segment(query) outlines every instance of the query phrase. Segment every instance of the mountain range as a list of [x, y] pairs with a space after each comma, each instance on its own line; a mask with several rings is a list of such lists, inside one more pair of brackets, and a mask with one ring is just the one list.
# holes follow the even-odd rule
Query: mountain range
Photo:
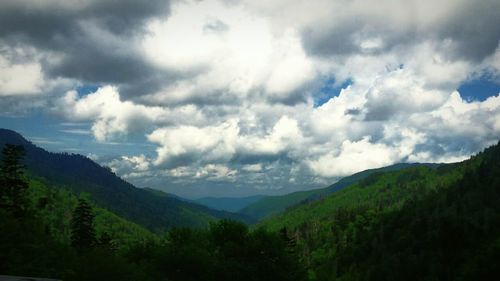
[[[427, 164], [409, 163], [362, 171], [321, 189], [297, 192], [281, 196], [257, 196], [245, 198], [204, 198], [194, 201], [149, 188], [137, 188], [121, 179], [108, 169], [81, 155], [48, 152], [34, 145], [14, 131], [0, 129], [0, 147], [9, 144], [23, 145], [26, 153], [24, 158], [29, 186], [27, 196], [32, 214], [21, 220], [0, 209], [0, 227], [12, 230], [0, 233], [0, 271], [22, 274], [29, 273], [56, 276], [72, 276], [67, 280], [96, 280], [97, 276], [115, 276], [104, 280], [155, 280], [164, 275], [171, 280], [195, 280], [202, 275], [211, 274], [213, 280], [234, 280], [233, 273], [251, 280], [263, 280], [271, 274], [291, 280], [497, 280], [500, 273], [498, 266], [500, 257], [500, 142], [460, 163], [442, 164]], [[78, 197], [91, 200], [98, 243], [91, 252], [76, 252], [71, 246], [71, 219]], [[85, 278], [88, 270], [78, 271], [83, 261], [95, 274]], [[254, 224], [251, 229], [234, 219]], [[233, 211], [215, 210], [200, 204]], [[141, 277], [127, 278], [131, 273]], [[252, 272], [261, 277], [252, 279]], [[72, 270], [63, 272], [69, 265]]]
[[76, 154], [58, 153], [49, 152], [35, 145], [16, 132], [5, 129], [0, 129], [0, 148], [7, 144], [22, 145], [25, 150], [25, 156], [24, 163], [32, 176], [41, 177], [51, 185], [66, 188], [77, 194], [85, 193], [89, 194], [96, 204], [122, 217], [152, 230], [160, 231], [175, 226], [188, 226], [199, 227], [206, 226], [209, 222], [223, 218], [229, 218], [252, 223], [252, 219], [243, 215], [211, 209], [201, 205], [179, 199], [166, 193], [138, 188], [120, 178], [109, 169], [101, 166], [85, 156]]
[[208, 197], [192, 200], [186, 199], [151, 188], [138, 188], [120, 178], [109, 169], [98, 164], [86, 157], [78, 154], [58, 153], [49, 152], [33, 144], [15, 131], [0, 128], [0, 147], [6, 144], [22, 145], [26, 151], [25, 164], [32, 175], [40, 177], [55, 186], [62, 186], [71, 190], [77, 194], [88, 193], [97, 204], [127, 219], [152, 230], [164, 230], [174, 226], [205, 226], [211, 221], [223, 218], [229, 218], [246, 222], [250, 224], [284, 211], [291, 207], [305, 203], [319, 200], [354, 183], [364, 179], [375, 173], [400, 170], [416, 166], [436, 167], [437, 164], [403, 163], [380, 168], [363, 171], [344, 178], [333, 184], [324, 188], [302, 191], [276, 196], [259, 195], [239, 198], [230, 197], [224, 198]]

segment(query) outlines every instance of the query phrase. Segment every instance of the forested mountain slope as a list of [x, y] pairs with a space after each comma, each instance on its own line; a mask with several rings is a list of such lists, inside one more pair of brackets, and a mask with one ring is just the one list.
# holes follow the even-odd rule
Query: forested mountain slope
[[420, 166], [437, 167], [439, 164], [415, 163], [402, 163], [380, 168], [367, 170], [342, 178], [337, 182], [325, 188], [304, 191], [300, 191], [278, 196], [267, 196], [251, 204], [240, 211], [240, 213], [254, 218], [259, 220], [278, 213], [282, 212], [288, 208], [292, 207], [298, 204], [310, 202], [318, 200], [332, 193], [342, 189], [359, 181], [375, 173], [387, 171], [396, 171], [415, 166]]
[[[287, 243], [278, 234], [260, 230], [250, 231], [246, 225], [240, 222], [222, 219], [200, 228], [174, 227], [163, 233], [153, 233], [140, 226], [125, 219], [96, 204], [91, 193], [83, 192], [77, 196], [73, 190], [66, 186], [59, 186], [24, 169], [24, 147], [6, 144], [2, 149], [0, 159], [0, 275], [9, 275], [43, 277], [72, 281], [105, 280], [128, 280], [132, 281], [161, 280], [187, 281], [192, 280], [249, 280], [297, 281], [306, 279], [305, 273], [295, 254], [289, 251]], [[169, 194], [151, 190], [140, 190], [161, 198], [171, 198]]]
[[101, 166], [84, 156], [75, 154], [54, 153], [48, 152], [34, 145], [12, 130], [0, 129], [0, 149], [6, 144], [22, 145], [26, 152], [25, 163], [29, 172], [35, 176], [44, 178], [47, 182], [53, 185], [66, 187], [77, 194], [83, 193], [89, 193], [94, 201], [99, 205], [129, 220], [153, 230], [163, 230], [175, 226], [191, 226], [198, 227], [207, 225], [211, 221], [222, 218], [230, 218], [240, 220], [246, 220], [242, 216], [222, 211], [212, 210], [207, 207], [183, 201], [171, 196], [159, 196], [155, 193], [140, 189], [121, 179], [108, 169]]
[[297, 244], [297, 250], [308, 268], [310, 280], [496, 280], [500, 274], [500, 190], [500, 146], [496, 145], [462, 163], [442, 165], [435, 169], [427, 167], [413, 167], [398, 171], [376, 173], [353, 185], [334, 193], [319, 201], [297, 206], [284, 213], [268, 219], [261, 224], [271, 230], [281, 231]]

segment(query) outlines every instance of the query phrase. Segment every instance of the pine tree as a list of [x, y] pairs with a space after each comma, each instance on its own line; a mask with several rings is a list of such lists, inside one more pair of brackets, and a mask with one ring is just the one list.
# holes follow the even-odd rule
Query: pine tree
[[24, 146], [6, 144], [2, 151], [2, 159], [0, 169], [0, 207], [10, 211], [17, 216], [22, 216], [26, 211], [26, 207], [25, 192], [29, 185], [23, 177], [23, 172], [25, 167], [22, 163], [24, 155]]
[[83, 249], [92, 247], [95, 244], [96, 240], [94, 225], [94, 216], [91, 208], [89, 204], [83, 199], [79, 199], [78, 204], [73, 213], [71, 224], [71, 238], [72, 246], [79, 249]]

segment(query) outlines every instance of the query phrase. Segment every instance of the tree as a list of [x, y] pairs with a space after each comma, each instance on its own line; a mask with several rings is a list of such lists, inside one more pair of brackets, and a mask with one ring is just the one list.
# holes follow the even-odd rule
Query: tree
[[14, 145], [6, 144], [2, 151], [2, 157], [0, 169], [0, 208], [4, 208], [11, 211], [15, 216], [20, 216], [26, 212], [25, 192], [28, 187], [28, 184], [24, 178], [23, 172], [25, 167], [22, 163], [24, 155], [24, 147], [19, 145]]
[[73, 213], [71, 224], [71, 242], [73, 247], [80, 249], [91, 248], [95, 244], [96, 240], [94, 225], [94, 216], [91, 208], [89, 204], [83, 199], [79, 199], [78, 204]]

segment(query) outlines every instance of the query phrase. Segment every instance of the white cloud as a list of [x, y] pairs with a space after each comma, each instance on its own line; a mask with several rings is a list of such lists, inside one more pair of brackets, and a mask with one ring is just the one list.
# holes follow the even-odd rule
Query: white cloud
[[99, 141], [107, 141], [118, 138], [133, 133], [141, 133], [157, 125], [173, 123], [178, 125], [186, 123], [190, 124], [204, 122], [205, 118], [201, 112], [193, 105], [183, 105], [172, 108], [153, 106], [146, 106], [134, 103], [130, 101], [122, 101], [116, 87], [110, 86], [104, 86], [99, 88], [94, 92], [84, 96], [80, 97], [76, 91], [69, 91], [62, 97], [56, 101], [53, 111], [60, 114], [72, 121], [89, 121], [93, 123], [91, 130], [95, 138]]
[[286, 150], [286, 149], [290, 149], [299, 144], [303, 138], [297, 121], [286, 116], [282, 116], [274, 126], [270, 132], [264, 136], [254, 135], [241, 136], [238, 142], [240, 149], [247, 154], [267, 154], [274, 155]]
[[215, 126], [198, 127], [192, 126], [183, 126], [157, 129], [147, 136], [149, 141], [161, 145], [157, 150], [158, 156], [154, 163], [158, 165], [164, 164], [177, 166], [189, 164], [194, 162], [199, 163], [227, 161], [237, 154], [246, 156], [251, 155], [276, 155], [299, 145], [303, 138], [298, 125], [297, 121], [286, 116], [282, 116], [268, 133], [262, 135], [258, 135], [253, 132], [246, 134], [240, 132], [239, 120], [235, 119], [227, 121]]
[[[209, 95], [225, 92], [234, 98], [242, 98], [262, 88], [266, 90], [261, 93], [277, 100], [285, 100], [297, 89], [314, 78], [314, 66], [303, 50], [299, 36], [293, 29], [288, 29], [276, 34], [266, 18], [251, 13], [240, 5], [230, 5], [220, 1], [210, 0], [208, 1], [187, 1], [178, 3], [173, 6], [172, 13], [166, 20], [153, 20], [148, 26], [149, 32], [142, 44], [144, 54], [154, 63], [169, 70], [194, 74], [167, 87], [148, 97], [167, 104], [194, 98], [205, 98]], [[223, 25], [224, 29], [217, 29], [207, 32], [207, 26], [212, 27], [214, 21]]]
[[100, 88], [95, 92], [87, 95], [83, 97], [79, 97], [77, 91], [70, 91], [66, 93], [64, 97], [59, 100], [55, 110], [63, 112], [64, 116], [74, 121], [94, 121], [91, 130], [97, 140], [104, 141], [111, 139], [117, 135], [124, 135], [138, 130], [142, 130], [150, 124], [154, 120], [161, 119], [165, 112], [162, 108], [156, 107], [148, 107], [141, 105], [137, 105], [129, 101], [121, 101], [116, 88], [111, 86], [105, 86]]
[[0, 54], [0, 96], [27, 95], [40, 94], [42, 87], [44, 84], [44, 79], [41, 66], [37, 61], [23, 62], [13, 62]]
[[185, 161], [192, 162], [191, 157], [202, 157], [208, 160], [224, 159], [229, 160], [235, 150], [235, 145], [239, 130], [237, 124], [237, 120], [232, 120], [223, 123], [217, 126], [210, 126], [202, 128], [191, 126], [182, 126], [171, 128], [162, 128], [154, 131], [148, 135], [148, 140], [161, 146], [157, 149], [158, 156], [155, 162], [158, 165], [178, 160], [182, 163]]
[[[138, 62], [148, 78], [124, 82], [113, 75], [95, 92], [82, 96], [66, 87], [64, 96], [53, 102], [53, 110], [71, 121], [91, 123], [91, 132], [98, 141], [120, 141], [130, 135], [144, 137], [158, 147], [155, 156], [129, 156], [120, 158], [111, 165], [116, 172], [132, 180], [145, 179], [199, 184], [204, 181], [251, 184], [260, 189], [325, 184], [340, 176], [401, 161], [446, 162], [461, 160], [497, 141], [500, 134], [500, 96], [491, 97], [483, 102], [464, 100], [456, 90], [462, 83], [481, 77], [500, 82], [499, 20], [495, 13], [500, 2], [493, 0], [475, 2], [460, 0], [430, 1], [356, 0], [352, 1], [302, 0], [250, 1], [187, 0], [173, 2], [169, 15], [148, 18], [143, 29], [135, 28], [132, 35], [117, 33], [109, 26], [90, 17], [78, 21], [77, 28], [85, 40], [107, 51], [97, 52], [108, 63]], [[0, 93], [3, 97], [2, 105], [13, 96], [38, 93], [59, 83], [55, 79], [44, 81], [50, 70], [69, 58], [55, 49], [52, 57], [37, 50], [27, 55], [13, 56], [0, 50]], [[341, 85], [349, 80], [351, 84], [335, 94], [325, 84]], [[319, 94], [332, 98], [319, 105], [316, 98]], [[93, 75], [86, 75], [77, 85], [85, 85]], [[71, 129], [64, 132], [82, 134], [86, 131]]]
[[136, 178], [148, 176], [152, 176], [150, 169], [150, 161], [146, 156], [141, 154], [137, 156], [121, 156], [120, 158], [114, 159], [109, 162], [104, 164], [112, 169], [113, 172], [120, 175], [125, 178]]
[[237, 173], [237, 170], [235, 170], [231, 169], [224, 165], [209, 164], [203, 167], [202, 167], [198, 170], [194, 176], [196, 178], [206, 178], [207, 180], [216, 181], [222, 180], [225, 181], [229, 181], [234, 180], [235, 177]]
[[347, 176], [356, 172], [372, 168], [385, 166], [393, 163], [399, 159], [398, 155], [395, 153], [394, 149], [383, 144], [374, 144], [369, 141], [369, 138], [363, 138], [361, 141], [353, 142], [347, 140], [343, 142], [338, 152], [331, 152], [321, 156], [317, 159], [308, 161], [308, 165], [316, 175], [327, 177]]
[[260, 172], [262, 169], [262, 164], [258, 163], [256, 164], [252, 164], [244, 165], [242, 168], [242, 170], [249, 172]]

